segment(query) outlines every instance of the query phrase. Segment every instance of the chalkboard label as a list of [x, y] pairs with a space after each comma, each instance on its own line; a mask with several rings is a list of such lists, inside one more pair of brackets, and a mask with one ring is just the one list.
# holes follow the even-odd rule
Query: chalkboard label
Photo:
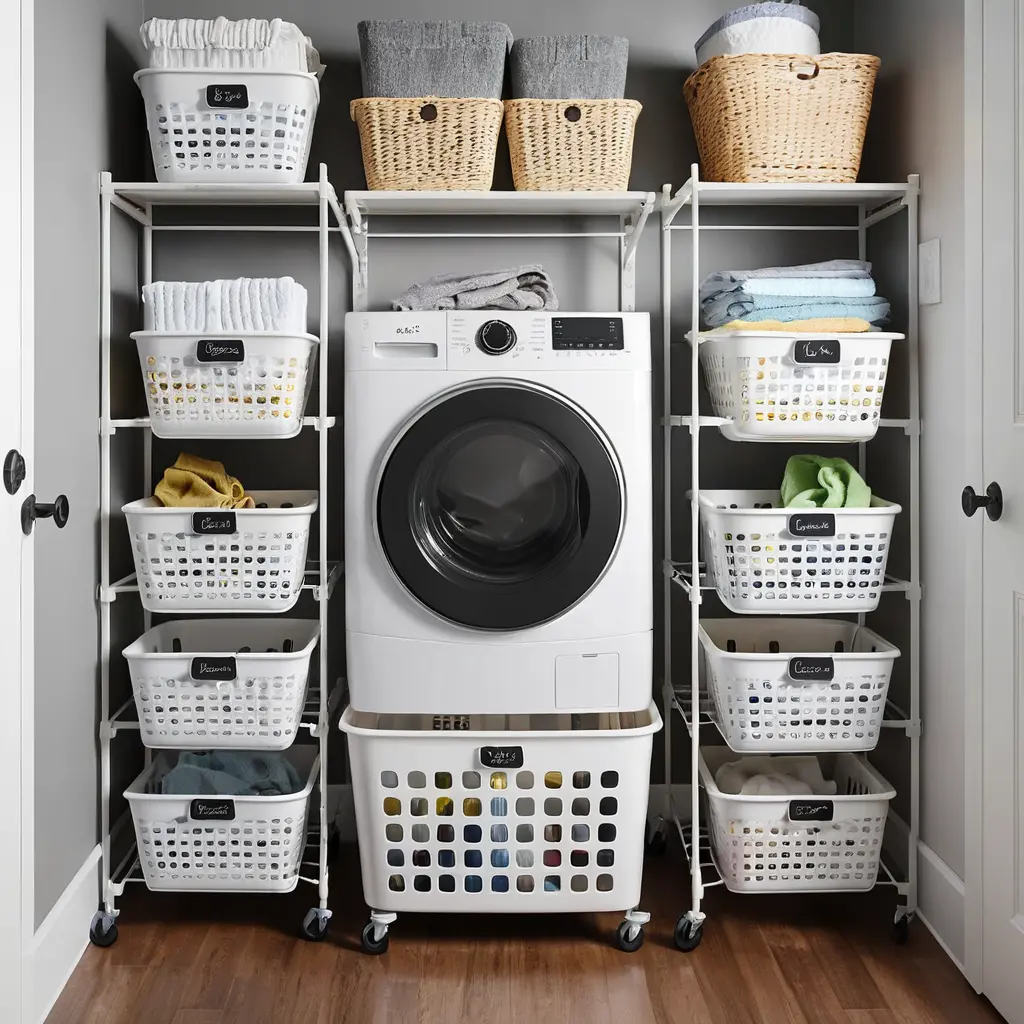
[[517, 769], [522, 767], [524, 763], [523, 747], [519, 746], [493, 746], [480, 748], [480, 761], [483, 766], [496, 769], [503, 768]]
[[841, 343], [836, 340], [826, 340], [804, 339], [795, 342], [794, 351], [794, 361], [799, 364], [839, 364], [841, 357]]
[[206, 820], [221, 821], [233, 821], [235, 817], [235, 808], [233, 800], [220, 800], [203, 798], [191, 800], [189, 816], [193, 820], [202, 821]]
[[789, 676], [796, 681], [832, 681], [834, 677], [834, 659], [830, 657], [796, 657], [789, 660]]
[[791, 801], [789, 805], [789, 821], [798, 822], [810, 821], [817, 822], [828, 822], [834, 820], [834, 802], [830, 800], [806, 800], [802, 801]]
[[208, 106], [216, 108], [247, 109], [249, 105], [247, 86], [242, 84], [218, 85], [207, 85], [206, 94]]
[[836, 532], [835, 523], [835, 515], [831, 513], [804, 513], [791, 515], [788, 521], [788, 531], [792, 536], [803, 537], [834, 537]]
[[215, 657], [202, 656], [191, 659], [190, 675], [193, 680], [234, 681], [237, 676], [236, 661], [235, 657]]
[[244, 342], [240, 339], [205, 339], [197, 342], [196, 355], [197, 361], [203, 363], [223, 363], [242, 362], [245, 358]]
[[192, 514], [192, 526], [194, 534], [205, 535], [230, 535], [237, 532], [236, 513], [232, 510], [211, 512], [211, 511], [196, 512]]

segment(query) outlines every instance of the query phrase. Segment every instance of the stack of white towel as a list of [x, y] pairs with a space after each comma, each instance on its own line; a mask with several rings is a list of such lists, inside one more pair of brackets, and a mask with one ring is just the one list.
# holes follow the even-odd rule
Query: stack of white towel
[[724, 763], [717, 772], [714, 780], [722, 793], [758, 796], [835, 796], [837, 791], [836, 783], [823, 777], [818, 760], [813, 756], [787, 756], [783, 757], [748, 757], [740, 761]]
[[142, 294], [145, 330], [167, 333], [221, 333], [263, 331], [303, 334], [307, 331], [307, 291], [290, 277], [257, 279], [245, 278], [199, 282], [157, 282], [144, 286]]
[[324, 70], [317, 50], [296, 25], [282, 20], [248, 19], [233, 21], [220, 17], [213, 20], [199, 19], [151, 19], [141, 26], [142, 41], [149, 54], [149, 67], [154, 68], [215, 68], [219, 69], [311, 72], [320, 77]]

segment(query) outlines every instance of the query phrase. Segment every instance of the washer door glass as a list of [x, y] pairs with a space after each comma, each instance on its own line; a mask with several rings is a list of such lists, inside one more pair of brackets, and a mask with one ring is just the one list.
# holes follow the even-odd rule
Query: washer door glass
[[490, 385], [459, 392], [430, 409], [408, 427], [389, 457], [378, 491], [378, 527], [385, 553], [399, 578], [418, 600], [446, 619], [478, 628], [506, 630], [537, 624], [558, 616], [578, 601], [601, 576], [613, 552], [621, 523], [622, 499], [618, 474], [605, 443], [578, 412], [550, 393], [520, 386]]

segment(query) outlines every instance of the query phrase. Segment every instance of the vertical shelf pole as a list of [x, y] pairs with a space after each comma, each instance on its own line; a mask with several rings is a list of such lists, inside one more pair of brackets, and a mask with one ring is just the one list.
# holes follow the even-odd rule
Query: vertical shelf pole
[[[147, 204], [146, 210], [147, 223], [143, 225], [142, 246], [142, 260], [141, 285], [146, 286], [153, 282], [153, 244], [152, 207]], [[143, 430], [143, 488], [141, 493], [144, 497], [150, 494], [153, 483], [153, 433], [149, 426]], [[147, 632], [153, 625], [153, 616], [151, 611], [144, 609], [144, 628]], [[146, 759], [147, 767], [151, 759], [151, 750], [146, 747]]]
[[319, 871], [318, 892], [321, 909], [326, 909], [328, 896], [327, 836], [328, 704], [328, 611], [329, 591], [327, 547], [328, 537], [328, 502], [327, 479], [328, 439], [327, 417], [328, 412], [329, 288], [329, 232], [328, 209], [331, 190], [326, 165], [319, 165], [319, 271], [320, 301], [319, 322], [320, 352], [318, 448], [319, 452], [319, 588], [318, 592], [320, 633], [319, 644], [319, 683], [320, 703], [318, 719], [318, 736], [320, 760], [319, 792], [320, 796]]
[[703, 919], [700, 908], [703, 892], [702, 872], [700, 860], [700, 789], [699, 785], [700, 733], [699, 652], [700, 605], [702, 600], [699, 560], [699, 495], [700, 435], [699, 397], [700, 277], [700, 238], [699, 167], [695, 162], [691, 167], [691, 250], [692, 254], [691, 331], [691, 390], [690, 399], [691, 463], [691, 583], [690, 594], [691, 648], [690, 652], [691, 690], [691, 866], [692, 912], [697, 923]]
[[670, 824], [675, 820], [672, 796], [673, 771], [672, 756], [672, 726], [674, 693], [672, 671], [672, 454], [673, 440], [671, 384], [671, 328], [672, 318], [671, 231], [664, 212], [665, 205], [672, 199], [670, 184], [664, 184], [662, 192], [661, 235], [660, 243], [661, 261], [662, 326], [663, 418], [663, 554], [662, 564], [663, 586], [663, 631], [664, 777], [666, 788], [664, 807], [664, 820]]

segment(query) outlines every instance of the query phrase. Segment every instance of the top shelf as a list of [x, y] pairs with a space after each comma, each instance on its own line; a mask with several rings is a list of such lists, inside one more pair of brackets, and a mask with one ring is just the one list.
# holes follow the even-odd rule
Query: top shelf
[[[316, 206], [320, 200], [320, 183], [315, 181], [296, 184], [270, 184], [248, 183], [231, 184], [209, 183], [109, 183], [112, 193], [141, 208], [160, 206], [216, 206], [227, 205], [250, 206]], [[332, 185], [326, 184], [328, 198], [337, 198]]]

